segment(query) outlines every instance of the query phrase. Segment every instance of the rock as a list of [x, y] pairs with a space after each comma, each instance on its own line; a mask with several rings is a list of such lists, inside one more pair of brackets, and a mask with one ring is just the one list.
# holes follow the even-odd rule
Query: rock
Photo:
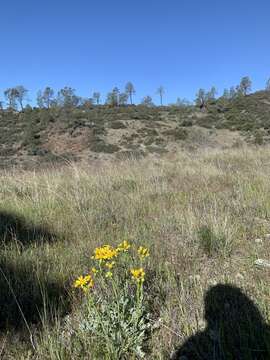
[[269, 261], [262, 259], [257, 259], [254, 263], [256, 266], [270, 268], [270, 261]]
[[201, 318], [198, 322], [199, 329], [200, 327], [201, 329], [205, 327], [205, 321], [202, 319]]
[[269, 233], [265, 235], [265, 239], [268, 240], [270, 240], [270, 234]]
[[255, 243], [258, 244], [262, 244], [263, 242], [263, 240], [259, 238], [257, 238], [256, 240], [255, 238]]

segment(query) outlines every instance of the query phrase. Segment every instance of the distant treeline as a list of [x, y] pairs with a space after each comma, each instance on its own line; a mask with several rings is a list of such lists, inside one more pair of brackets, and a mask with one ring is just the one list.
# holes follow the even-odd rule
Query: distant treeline
[[[97, 106], [102, 104], [101, 97], [101, 93], [97, 91], [93, 92], [92, 96], [88, 98], [84, 98], [76, 95], [76, 90], [67, 86], [56, 92], [51, 86], [37, 92], [36, 105], [40, 108], [46, 108], [59, 107], [72, 108], [82, 106], [88, 107]], [[28, 96], [28, 91], [22, 84], [5, 90], [4, 95], [5, 101], [0, 101], [0, 110], [5, 108], [15, 110], [22, 110], [26, 107], [31, 107], [27, 102], [29, 101]], [[105, 105], [114, 106], [134, 105], [133, 98], [136, 93], [135, 87], [132, 82], [128, 82], [122, 92], [118, 87], [114, 87], [106, 96]], [[209, 101], [213, 101], [217, 99], [218, 90], [214, 86], [208, 91], [202, 88], [200, 88], [196, 94], [195, 102], [191, 102], [185, 99], [177, 98], [176, 102], [170, 105], [187, 107], [195, 105], [201, 108], [205, 107]], [[251, 92], [252, 86], [252, 82], [248, 76], [244, 76], [241, 80], [238, 86], [233, 86], [229, 89], [224, 89], [223, 95], [218, 98], [230, 100], [239, 96], [245, 96]], [[147, 95], [141, 100], [140, 104], [145, 106], [152, 107], [155, 105], [151, 96]], [[163, 100], [165, 93], [165, 89], [163, 86], [159, 86], [155, 93], [159, 95], [159, 105], [163, 107]], [[270, 77], [266, 83], [265, 91], [270, 91]]]

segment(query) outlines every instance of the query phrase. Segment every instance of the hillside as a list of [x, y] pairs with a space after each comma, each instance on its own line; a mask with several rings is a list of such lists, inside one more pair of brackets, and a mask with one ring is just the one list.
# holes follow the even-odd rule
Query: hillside
[[16, 165], [25, 168], [33, 168], [54, 162], [61, 163], [71, 160], [83, 160], [90, 161], [111, 158], [122, 159], [128, 157], [141, 157], [151, 154], [161, 154], [183, 148], [191, 150], [202, 147], [226, 147], [238, 146], [245, 142], [261, 144], [269, 141], [270, 125], [270, 92], [261, 91], [250, 95], [239, 97], [233, 100], [219, 99], [208, 104], [206, 109], [202, 111], [194, 107], [181, 107], [173, 106], [163, 107], [125, 106], [121, 107], [95, 106], [88, 108], [67, 109], [63, 108], [42, 109], [36, 108], [27, 108], [22, 112], [12, 112], [5, 110], [0, 113], [0, 167], [4, 168]]

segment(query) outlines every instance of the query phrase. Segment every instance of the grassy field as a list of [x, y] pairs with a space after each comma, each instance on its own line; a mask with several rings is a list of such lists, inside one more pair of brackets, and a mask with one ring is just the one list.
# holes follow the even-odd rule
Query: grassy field
[[[270, 259], [270, 147], [262, 147], [170, 154], [158, 159], [153, 157], [110, 163], [95, 168], [76, 164], [64, 168], [41, 172], [2, 172], [0, 178], [0, 232], [1, 236], [0, 277], [0, 324], [1, 328], [0, 359], [135, 359], [140, 357], [131, 346], [120, 355], [107, 350], [104, 339], [96, 332], [81, 326], [88, 303], [88, 295], [74, 289], [73, 282], [79, 275], [88, 273], [93, 263], [91, 256], [95, 248], [104, 244], [115, 246], [125, 240], [135, 249], [141, 245], [149, 248], [150, 256], [144, 261], [145, 280], [143, 284], [146, 331], [141, 332], [142, 349], [147, 359], [180, 359], [183, 352], [187, 359], [270, 359], [270, 345], [267, 338], [270, 319], [270, 304], [269, 269], [254, 266], [255, 259]], [[99, 292], [104, 299], [114, 296], [109, 288], [96, 286], [89, 292]], [[131, 283], [127, 290], [132, 297], [135, 285]], [[107, 325], [110, 339], [116, 334], [110, 333], [110, 320]], [[116, 282], [120, 292], [122, 282]], [[118, 324], [121, 334], [125, 331]]]

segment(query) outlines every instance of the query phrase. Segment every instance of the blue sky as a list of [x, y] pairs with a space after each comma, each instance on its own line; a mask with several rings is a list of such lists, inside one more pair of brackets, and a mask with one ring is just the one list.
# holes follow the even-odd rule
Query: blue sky
[[137, 92], [135, 101], [140, 101], [144, 95], [150, 95], [157, 101], [156, 88], [161, 84], [166, 88], [165, 103], [173, 102], [178, 97], [185, 97], [192, 100], [199, 87], [208, 88], [215, 84], [221, 94], [223, 88], [237, 84], [242, 76], [249, 75], [253, 82], [254, 90], [264, 87], [266, 81], [270, 76], [270, 28], [269, 24], [270, 0], [228, 0], [224, 1], [212, 0], [139, 0], [133, 1], [113, 0], [53, 0], [17, 0], [9, 1], [1, 0], [0, 19], [1, 48], [0, 61], [0, 99], [4, 88], [21, 84], [30, 90], [29, 97], [34, 101], [37, 90], [49, 85], [56, 89], [68, 85], [77, 89], [78, 95], [88, 97], [97, 89], [104, 96], [114, 85], [123, 88], [127, 81], [133, 81]]

